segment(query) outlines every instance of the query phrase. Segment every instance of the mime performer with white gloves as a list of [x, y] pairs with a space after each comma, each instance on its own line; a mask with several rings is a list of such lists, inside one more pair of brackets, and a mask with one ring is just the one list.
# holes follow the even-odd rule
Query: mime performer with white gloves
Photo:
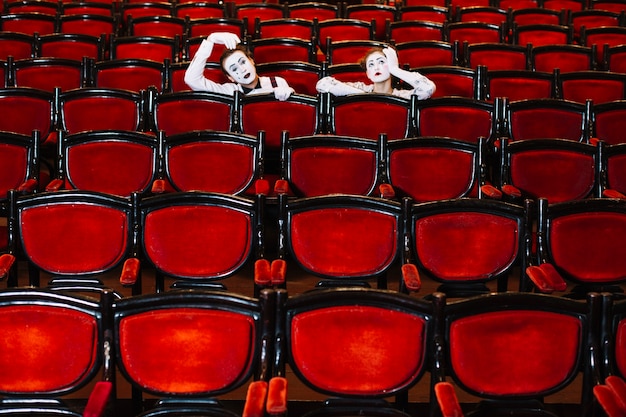
[[[258, 76], [254, 61], [247, 50], [240, 46], [241, 40], [237, 35], [225, 32], [215, 32], [204, 39], [186, 71], [184, 81], [193, 91], [206, 91], [230, 95], [234, 95], [235, 90], [247, 94], [262, 94], [273, 93], [276, 99], [283, 101], [287, 100], [294, 91], [282, 77], [275, 77]], [[204, 75], [205, 64], [211, 55], [215, 44], [223, 44], [226, 48], [220, 59], [221, 67], [231, 82], [221, 84], [207, 79]]]

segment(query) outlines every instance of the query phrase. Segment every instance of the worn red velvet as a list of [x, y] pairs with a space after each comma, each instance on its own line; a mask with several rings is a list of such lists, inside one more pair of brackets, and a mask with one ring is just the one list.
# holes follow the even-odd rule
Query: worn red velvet
[[[467, 106], [435, 106], [431, 107], [425, 107], [420, 110], [419, 123], [419, 131], [421, 136], [444, 136], [475, 143], [479, 137], [491, 137], [493, 112], [482, 108], [478, 108]], [[437, 86], [437, 94], [440, 90], [440, 85], [445, 89], [446, 87], [444, 83], [438, 84], [436, 78], [445, 79], [445, 74], [438, 77], [429, 74], [428, 76]], [[471, 82], [469, 79], [467, 88], [473, 90]], [[453, 86], [446, 88], [453, 89]], [[448, 83], [452, 83], [451, 79]]]
[[306, 103], [291, 101], [278, 101], [271, 97], [271, 100], [263, 101], [256, 101], [244, 103], [241, 116], [241, 120], [244, 133], [252, 134], [256, 135], [259, 130], [265, 131], [266, 135], [265, 145], [270, 149], [280, 149], [281, 134], [283, 130], [289, 131], [290, 137], [294, 137], [311, 135], [315, 133], [317, 120], [317, 110], [316, 106]]
[[533, 76], [534, 72], [529, 72], [529, 76], [507, 74], [506, 76], [489, 78], [489, 92], [491, 98], [498, 97], [507, 97], [510, 101], [517, 100], [544, 98], [548, 98], [552, 97], [552, 79], [548, 77], [543, 77]]
[[126, 252], [128, 241], [128, 220], [125, 212], [112, 208], [84, 203], [75, 203], [33, 207], [23, 210], [20, 217], [21, 233], [24, 250], [30, 260], [44, 270], [54, 273], [69, 274], [104, 271], [113, 267], [120, 261]]
[[576, 374], [581, 342], [583, 337], [580, 321], [575, 317], [557, 313], [518, 309], [474, 315], [454, 321], [450, 326], [449, 337], [450, 364], [462, 384], [474, 391], [488, 396], [511, 395], [539, 395], [567, 381]]
[[599, 77], [595, 79], [590, 76], [583, 79], [562, 80], [562, 94], [564, 99], [583, 103], [588, 99], [592, 99], [595, 104], [604, 103], [623, 99], [625, 95], [623, 80], [615, 80]]
[[156, 151], [150, 144], [133, 143], [114, 140], [108, 141], [96, 141], [70, 147], [66, 156], [67, 160], [67, 175], [74, 187], [78, 189], [95, 190], [115, 195], [127, 197], [134, 191], [142, 191], [151, 187], [154, 173], [154, 162]]
[[[613, 145], [622, 142], [623, 138], [623, 132], [626, 131], [626, 111], [622, 108], [617, 108], [613, 109], [606, 109], [600, 112], [594, 112], [595, 121], [594, 125], [595, 129], [595, 135], [609, 145]], [[609, 185], [611, 182], [609, 178]]]
[[241, 383], [252, 363], [256, 336], [253, 319], [245, 315], [227, 311], [191, 308], [171, 308], [136, 314], [122, 319], [119, 326], [120, 360], [129, 376], [147, 390], [165, 394], [210, 394], [216, 391], [231, 388]]
[[513, 185], [533, 196], [546, 198], [552, 203], [582, 199], [592, 193], [595, 183], [595, 175], [596, 165], [593, 155], [564, 150], [548, 149], [544, 150], [532, 150], [516, 153], [511, 156], [511, 177]]
[[505, 185], [502, 187], [502, 191], [508, 195], [518, 198], [522, 196], [522, 194], [520, 190], [514, 186], [510, 185]]
[[459, 212], [461, 213], [438, 214], [416, 220], [414, 234], [417, 238], [415, 244], [416, 254], [425, 268], [437, 278], [449, 281], [470, 281], [490, 279], [507, 269], [515, 259], [519, 250], [517, 222], [513, 219], [481, 212]]
[[287, 264], [284, 259], [277, 259], [272, 261], [271, 266], [271, 279], [272, 285], [279, 285], [284, 284], [286, 276]]
[[435, 385], [434, 390], [436, 397], [438, 403], [443, 417], [463, 417], [463, 412], [461, 408], [457, 397], [453, 385], [447, 382], [440, 382]]
[[258, 64], [280, 61], [293, 61], [310, 62], [310, 46], [305, 44], [297, 45], [277, 42], [260, 45], [254, 47], [254, 54], [255, 62], [260, 63]]
[[198, 141], [179, 145], [171, 148], [168, 153], [168, 166], [170, 179], [177, 188], [183, 191], [199, 190], [232, 194], [237, 194], [243, 191], [251, 182], [255, 173], [254, 149], [249, 146], [223, 141]]
[[115, 57], [117, 59], [145, 59], [159, 62], [163, 62], [164, 59], [171, 59], [174, 55], [174, 38], [171, 38], [171, 42], [167, 44], [164, 43], [148, 42], [143, 41], [118, 43], [113, 45]]
[[296, 315], [291, 323], [291, 350], [295, 368], [315, 387], [342, 395], [382, 395], [411, 384], [422, 371], [426, 349], [425, 330], [426, 324], [422, 318], [395, 310], [368, 306], [343, 306], [323, 308]]
[[469, 193], [473, 186], [472, 181], [475, 172], [475, 154], [463, 151], [438, 147], [427, 148], [423, 147], [415, 147], [394, 150], [389, 159], [389, 172], [390, 180], [394, 187], [416, 200], [416, 202], [422, 202], [461, 197]]
[[521, 45], [531, 44], [534, 46], [561, 44], [567, 44], [572, 42], [568, 37], [567, 31], [559, 30], [558, 26], [552, 26], [556, 29], [552, 30], [550, 27], [540, 28], [533, 28], [530, 26], [518, 26], [516, 31], [517, 33], [515, 43]]
[[140, 115], [139, 106], [136, 101], [120, 97], [99, 97], [95, 95], [91, 96], [76, 97], [75, 99], [64, 101], [62, 109], [63, 118], [67, 131], [71, 133], [76, 133], [91, 130], [138, 130]]
[[418, 291], [421, 287], [421, 281], [417, 267], [413, 264], [404, 264], [401, 269], [402, 273], [402, 276], [404, 283], [409, 290], [414, 291]]
[[626, 375], [626, 320], [623, 320], [618, 324], [615, 339], [615, 359], [616, 365], [621, 375]]
[[613, 190], [615, 190], [623, 194], [626, 194], [626, 155], [622, 154], [609, 157], [607, 161], [606, 171], [607, 175], [608, 187]]
[[[39, 50], [41, 57], [58, 57], [70, 59], [77, 61], [81, 61], [85, 57], [90, 57], [97, 61], [101, 59], [99, 39], [90, 38], [58, 37], [53, 37], [40, 39]], [[95, 6], [89, 11], [85, 10], [85, 13], [98, 13], [102, 15], [110, 15], [111, 10], [104, 9], [100, 6]], [[70, 14], [72, 9], [74, 12], [78, 9], [71, 7], [63, 10], [64, 15]], [[82, 32], [65, 32], [68, 33], [84, 33]], [[101, 80], [98, 76], [98, 85]]]
[[113, 390], [113, 383], [106, 381], [98, 381], [95, 385], [89, 397], [85, 408], [83, 412], [83, 417], [100, 417], [104, 415], [108, 403], [111, 397], [111, 394]]
[[287, 410], [287, 394], [288, 382], [287, 378], [281, 377], [273, 377], [269, 383], [269, 387], [266, 410], [271, 415], [285, 414]]
[[0, 194], [6, 197], [6, 194], [9, 190], [18, 188], [26, 179], [28, 158], [27, 149], [22, 146], [17, 146], [3, 142], [0, 146], [0, 167], [2, 167], [2, 175], [0, 175]]
[[0, 101], [0, 113], [2, 117], [0, 120], [0, 130], [5, 131], [10, 131], [30, 136], [34, 128], [41, 132], [43, 138], [46, 138], [51, 129], [51, 120], [52, 98], [51, 94], [48, 99], [36, 97], [20, 96], [19, 95], [3, 97]]
[[253, 234], [250, 216], [240, 211], [228, 208], [213, 206], [192, 206], [179, 205], [152, 211], [146, 216], [144, 226], [144, 245], [147, 257], [164, 273], [180, 277], [197, 278], [216, 278], [228, 275], [240, 267], [247, 259], [251, 250], [251, 241]]
[[325, 147], [304, 147], [293, 151], [291, 157], [291, 171], [290, 180], [291, 186], [303, 196], [309, 197], [337, 193], [367, 195], [373, 188], [376, 181], [377, 165], [376, 154], [370, 150], [363, 150], [356, 148], [334, 148], [327, 146]]
[[[469, 44], [468, 54], [467, 58], [472, 68], [476, 68], [480, 65], [487, 66], [490, 71], [499, 70], [513, 70], [511, 69], [525, 70], [528, 58], [525, 49], [519, 49], [515, 46], [506, 48], [499, 47], [500, 43], [496, 43], [492, 49], [484, 48], [478, 48], [474, 49]], [[499, 97], [503, 97], [491, 90], [490, 98]], [[501, 14], [497, 13], [497, 18], [501, 19]]]
[[138, 92], [143, 89], [145, 90], [150, 86], [155, 86], [161, 91], [162, 79], [162, 74], [157, 68], [137, 65], [129, 66], [120, 66], [116, 67], [112, 66], [107, 68], [99, 68], [97, 71], [97, 82], [98, 86], [106, 88], [118, 88]]
[[254, 268], [254, 280], [257, 285], [271, 285], [271, 264], [269, 260], [265, 259], [259, 259], [255, 261]]
[[[584, 113], [555, 108], [538, 106], [537, 108], [529, 109], [521, 109], [513, 111], [510, 117], [510, 122], [512, 138], [518, 140], [545, 138], [552, 137], [580, 141], [582, 133], [581, 127]], [[545, 123], [545, 120], [553, 120], [555, 123]]]
[[583, 213], [560, 217], [552, 220], [550, 232], [548, 237], [554, 264], [576, 279], [584, 282], [605, 283], [626, 279], [626, 246], [620, 243], [626, 231], [626, 215], [618, 213], [601, 212]]
[[338, 277], [356, 277], [375, 274], [386, 269], [394, 259], [397, 251], [397, 241], [398, 225], [395, 217], [389, 214], [356, 208], [326, 208], [293, 214], [291, 224], [291, 243], [294, 254], [304, 267], [321, 274]]
[[140, 260], [137, 258], [130, 258], [125, 261], [120, 278], [120, 283], [125, 286], [134, 285], [139, 277], [140, 269]]
[[209, 129], [227, 131], [231, 129], [230, 123], [231, 113], [231, 105], [224, 103], [215, 101], [187, 98], [189, 99], [180, 98], [182, 99], [158, 103], [156, 107], [156, 122], [159, 129], [165, 131], [169, 135], [195, 130], [205, 130]]
[[[365, 94], [363, 100], [359, 101], [339, 104], [334, 106], [334, 126], [336, 134], [341, 135], [365, 138], [377, 140], [381, 133], [386, 133], [389, 140], [400, 139], [406, 137], [409, 112], [409, 106], [408, 102], [404, 105], [388, 102], [380, 102], [373, 100], [368, 100]], [[360, 123], [353, 123], [356, 119]]]
[[22, 87], [29, 87], [52, 92], [55, 87], [60, 87], [63, 91], [82, 87], [81, 82], [82, 69], [81, 66], [74, 66], [64, 65], [60, 63], [56, 64], [50, 63], [43, 65], [35, 65], [22, 67], [18, 69], [15, 74], [15, 85]]
[[83, 382], [96, 362], [98, 345], [98, 328], [95, 318], [83, 312], [55, 306], [39, 306], [33, 304], [8, 306], [0, 308], [0, 344], [4, 347], [0, 352], [0, 367], [3, 371], [0, 375], [0, 393], [36, 393], [66, 391]]
[[243, 411], [242, 417], [264, 417], [266, 398], [267, 398], [268, 384], [266, 381], [255, 381], [249, 384]]

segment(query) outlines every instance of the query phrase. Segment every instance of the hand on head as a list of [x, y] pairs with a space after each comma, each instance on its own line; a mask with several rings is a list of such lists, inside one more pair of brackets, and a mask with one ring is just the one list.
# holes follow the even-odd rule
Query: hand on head
[[387, 60], [388, 67], [391, 73], [394, 69], [399, 68], [399, 63], [397, 53], [394, 48], [389, 47], [383, 48], [383, 52], [387, 59]]
[[235, 49], [241, 41], [239, 37], [235, 34], [226, 32], [216, 32], [209, 35], [207, 39], [215, 44], [221, 44], [225, 45], [227, 49]]

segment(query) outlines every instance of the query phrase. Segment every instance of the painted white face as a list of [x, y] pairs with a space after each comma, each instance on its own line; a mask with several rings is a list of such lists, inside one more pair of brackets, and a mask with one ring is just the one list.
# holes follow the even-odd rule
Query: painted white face
[[373, 82], [381, 82], [385, 81], [390, 78], [390, 74], [387, 62], [386, 56], [381, 52], [374, 52], [367, 57], [366, 64], [366, 74], [369, 79]]
[[255, 67], [252, 61], [241, 51], [236, 51], [227, 58], [224, 62], [224, 67], [234, 82], [244, 85], [247, 85], [255, 81], [257, 75]]

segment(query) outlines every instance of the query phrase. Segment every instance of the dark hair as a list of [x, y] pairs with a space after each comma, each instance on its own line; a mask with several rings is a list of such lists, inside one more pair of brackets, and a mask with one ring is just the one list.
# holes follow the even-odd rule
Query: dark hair
[[221, 68], [224, 74], [229, 75], [225, 68], [224, 67], [224, 61], [234, 53], [239, 51], [243, 53], [244, 53], [244, 55], [250, 59], [253, 59], [252, 55], [248, 48], [240, 44], [233, 49], [226, 49], [223, 51], [219, 61], [220, 65]]

